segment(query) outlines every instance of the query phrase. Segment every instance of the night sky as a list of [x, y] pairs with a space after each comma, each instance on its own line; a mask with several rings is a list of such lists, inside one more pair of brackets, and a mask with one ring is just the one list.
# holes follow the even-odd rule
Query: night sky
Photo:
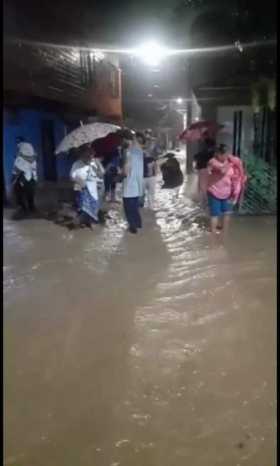
[[[276, 0], [267, 0], [264, 5], [263, 1], [251, 0], [105, 0], [50, 0], [46, 1], [30, 0], [4, 0], [4, 26], [6, 35], [35, 38], [39, 40], [64, 41], [94, 41], [127, 46], [142, 42], [145, 38], [153, 36], [164, 42], [183, 44], [186, 40], [186, 20], [192, 15], [193, 11], [200, 11], [204, 14], [195, 21], [196, 25], [192, 38], [192, 42], [203, 43], [225, 42], [233, 40], [260, 39], [275, 35], [276, 27]], [[216, 7], [216, 12], [205, 13], [205, 8], [210, 5]]]
[[168, 32], [165, 24], [174, 6], [174, 0], [165, 0], [158, 2], [154, 2], [146, 0], [120, 0], [116, 1], [112, 0], [103, 1], [89, 0], [67, 0], [41, 2], [32, 0], [5, 0], [4, 4], [5, 12], [5, 31], [7, 35], [12, 35], [43, 40], [54, 40], [79, 41], [88, 40], [127, 45], [127, 41], [139, 41], [145, 34], [161, 35], [164, 31], [168, 38]]
[[[4, 37], [14, 37], [36, 41], [75, 45], [96, 45], [100, 44], [117, 47], [134, 47], [145, 42], [149, 39], [155, 39], [160, 43], [181, 48], [218, 46], [228, 44], [232, 45], [238, 40], [243, 43], [257, 40], [263, 43], [276, 36], [276, 0], [268, 0], [264, 3], [256, 0], [98, 0], [4, 0]], [[146, 113], [146, 118], [154, 112], [158, 115], [164, 107], [163, 102], [150, 104], [144, 100], [152, 93], [154, 98], [164, 99], [173, 98], [177, 95], [183, 95], [186, 90], [186, 76], [185, 71], [186, 57], [163, 65], [160, 73], [154, 74], [146, 69], [144, 73], [139, 73], [140, 67], [125, 59], [121, 64], [124, 72], [123, 76], [125, 105]], [[226, 80], [230, 75], [233, 79], [256, 79], [263, 75], [274, 76], [276, 68], [276, 49], [258, 47], [241, 53], [236, 49], [226, 55], [220, 54], [192, 58], [192, 85]], [[192, 26], [188, 28], [188, 21], [192, 17]]]

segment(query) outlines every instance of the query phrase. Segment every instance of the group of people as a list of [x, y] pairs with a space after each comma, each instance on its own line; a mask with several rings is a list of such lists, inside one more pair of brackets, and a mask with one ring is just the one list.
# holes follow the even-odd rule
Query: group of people
[[[156, 181], [157, 175], [161, 169], [163, 181], [162, 188], [172, 189], [182, 184], [184, 178], [180, 168], [180, 164], [171, 152], [159, 158], [159, 152], [151, 136], [140, 132], [135, 133], [125, 130], [120, 139], [120, 143], [113, 152], [105, 157], [96, 150], [94, 143], [82, 146], [79, 151], [78, 159], [71, 168], [70, 177], [73, 184], [75, 207], [77, 214], [74, 223], [75, 228], [86, 226], [93, 228], [96, 223], [105, 223], [106, 214], [103, 208], [105, 201], [118, 202], [116, 198], [116, 189], [117, 183], [122, 183], [122, 190], [123, 208], [128, 225], [128, 229], [131, 234], [136, 234], [142, 227], [141, 209], [147, 200], [147, 208], [154, 210]], [[247, 178], [241, 159], [232, 155], [225, 144], [216, 145], [214, 139], [206, 138], [204, 142], [204, 148], [194, 158], [199, 180], [199, 190], [204, 206], [208, 205], [210, 217], [210, 230], [214, 234], [221, 230], [226, 231], [233, 206], [241, 200], [244, 191]], [[37, 179], [37, 169], [36, 156], [33, 146], [24, 140], [18, 140], [17, 153], [13, 169], [12, 182], [17, 203], [23, 214], [35, 212], [34, 196]]]
[[70, 177], [74, 185], [77, 214], [76, 225], [93, 227], [95, 223], [104, 222], [105, 218], [103, 208], [104, 201], [117, 202], [116, 195], [116, 186], [118, 182], [122, 183], [123, 206], [130, 233], [135, 234], [142, 228], [142, 222], [140, 210], [144, 205], [147, 196], [147, 205], [150, 209], [154, 209], [155, 188], [159, 165], [156, 155], [153, 151], [152, 141], [139, 131], [135, 134], [129, 131], [122, 133], [121, 145], [108, 156], [104, 157], [96, 152], [94, 144], [83, 146], [80, 150], [79, 160], [74, 163], [71, 170]]

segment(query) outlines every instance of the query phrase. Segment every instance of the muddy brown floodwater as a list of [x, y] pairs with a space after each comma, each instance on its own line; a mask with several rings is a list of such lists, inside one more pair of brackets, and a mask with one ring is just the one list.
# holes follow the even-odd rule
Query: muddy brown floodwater
[[155, 214], [144, 213], [145, 229], [137, 236], [128, 236], [120, 213], [116, 209], [107, 228], [96, 227], [96, 232], [81, 231], [73, 233], [44, 220], [13, 222], [6, 217], [4, 221], [4, 312], [5, 466], [276, 466], [276, 446], [276, 224], [273, 218], [235, 218], [226, 244], [216, 248], [210, 246], [209, 237], [196, 220], [197, 211], [181, 189], [180, 194], [160, 191]]

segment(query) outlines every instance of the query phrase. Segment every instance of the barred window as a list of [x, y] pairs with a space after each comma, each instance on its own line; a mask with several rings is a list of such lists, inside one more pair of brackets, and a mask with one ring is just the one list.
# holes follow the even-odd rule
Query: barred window
[[96, 64], [91, 53], [87, 51], [80, 51], [80, 58], [81, 78], [81, 82], [82, 86], [88, 87], [95, 83], [96, 79]]

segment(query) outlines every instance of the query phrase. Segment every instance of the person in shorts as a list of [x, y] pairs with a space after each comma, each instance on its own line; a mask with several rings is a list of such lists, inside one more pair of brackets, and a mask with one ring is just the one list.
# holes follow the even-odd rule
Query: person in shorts
[[208, 204], [210, 215], [210, 225], [211, 233], [216, 234], [219, 229], [226, 233], [229, 223], [230, 215], [232, 212], [233, 205], [237, 203], [241, 193], [244, 188], [244, 183], [246, 182], [246, 178], [241, 160], [237, 157], [231, 155], [226, 145], [224, 144], [219, 145], [215, 151], [214, 157], [209, 161], [207, 166], [208, 174], [208, 185], [207, 190]]

